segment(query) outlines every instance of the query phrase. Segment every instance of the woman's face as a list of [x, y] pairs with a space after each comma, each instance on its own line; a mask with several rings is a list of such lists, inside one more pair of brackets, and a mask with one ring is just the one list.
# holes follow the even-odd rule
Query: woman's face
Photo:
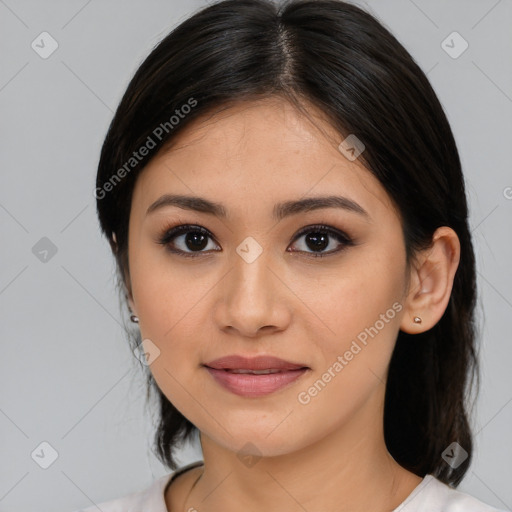
[[[155, 157], [139, 176], [133, 194], [129, 228], [129, 260], [133, 310], [138, 316], [144, 347], [150, 355], [150, 369], [159, 387], [180, 412], [213, 441], [235, 452], [252, 443], [248, 449], [267, 456], [293, 452], [343, 429], [358, 435], [382, 421], [386, 373], [403, 315], [402, 304], [406, 290], [405, 251], [401, 223], [384, 188], [357, 160], [352, 161], [286, 102], [277, 99], [239, 105], [202, 123], [197, 121], [178, 136], [174, 148]], [[218, 358], [235, 354], [245, 356], [270, 355], [309, 368], [304, 372], [295, 372], [296, 379], [275, 391], [264, 393], [262, 381], [277, 378], [243, 375], [229, 379], [261, 379], [255, 387], [225, 388], [204, 365]], [[199, 198], [222, 206], [226, 216], [192, 209], [192, 200], [180, 206], [169, 204], [147, 211], [165, 194]], [[343, 201], [319, 208], [283, 207], [279, 205], [323, 197], [343, 197], [356, 206], [342, 209]], [[170, 228], [183, 224], [193, 225], [163, 245], [159, 241]], [[332, 127], [318, 117], [317, 124], [335, 137]]]

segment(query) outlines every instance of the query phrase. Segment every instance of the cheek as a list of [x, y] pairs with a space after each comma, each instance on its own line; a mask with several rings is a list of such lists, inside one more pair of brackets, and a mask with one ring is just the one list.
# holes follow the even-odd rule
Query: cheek
[[[318, 346], [324, 356], [324, 364], [327, 368], [335, 362], [338, 355], [346, 356], [347, 366], [370, 369], [379, 376], [384, 375], [396, 341], [403, 306], [400, 302], [404, 285], [400, 258], [388, 247], [346, 262], [335, 271], [315, 283], [315, 291], [309, 291], [304, 301], [315, 314], [308, 323], [312, 336], [315, 329], [322, 333]], [[357, 385], [363, 377], [362, 372], [345, 371]], [[304, 285], [301, 293], [306, 294], [306, 287], [307, 278], [300, 278]], [[385, 254], [385, 258], [377, 256]]]
[[[399, 313], [402, 307], [398, 300], [399, 296], [393, 274], [372, 272], [366, 266], [366, 271], [350, 278], [335, 282], [323, 296], [324, 301], [319, 301], [312, 307], [329, 327], [321, 338], [316, 338], [317, 349], [322, 355], [310, 380], [302, 386], [298, 409], [312, 421], [325, 417], [325, 411], [329, 411], [328, 420], [318, 428], [335, 427], [347, 420], [385, 384], [388, 366], [395, 344], [399, 326]], [[312, 326], [308, 337], [314, 339], [316, 329]]]
[[152, 341], [148, 344], [158, 355], [151, 364], [149, 368], [159, 386], [170, 399], [177, 399], [176, 406], [182, 400], [186, 400], [186, 394], [180, 399], [182, 393], [180, 383], [190, 382], [199, 364], [199, 355], [193, 360], [192, 353], [201, 341], [201, 331], [197, 328], [205, 323], [202, 314], [201, 302], [214, 283], [196, 275], [191, 270], [185, 271], [176, 264], [171, 265], [170, 260], [164, 261], [160, 257], [151, 259], [145, 258], [142, 251], [131, 260], [132, 289], [140, 319], [139, 327], [142, 339]]
[[294, 290], [312, 312], [317, 313], [316, 317], [332, 335], [336, 335], [345, 338], [356, 335], [360, 331], [376, 322], [393, 304], [401, 299], [404, 284], [398, 261], [395, 265], [375, 258], [367, 259], [351, 264], [342, 264], [331, 272], [325, 274], [319, 279], [310, 279], [304, 272], [300, 278], [295, 278]]
[[147, 258], [142, 250], [140, 253], [133, 256], [130, 265], [132, 288], [140, 320], [140, 327], [146, 337], [154, 337], [164, 342], [174, 336], [188, 324], [193, 323], [198, 310], [197, 306], [213, 284], [212, 275], [209, 280], [207, 273], [203, 277], [194, 271], [193, 265], [189, 268], [185, 268], [184, 264], [171, 260], [171, 256], [159, 253], [155, 257], [155, 251], [147, 251]]

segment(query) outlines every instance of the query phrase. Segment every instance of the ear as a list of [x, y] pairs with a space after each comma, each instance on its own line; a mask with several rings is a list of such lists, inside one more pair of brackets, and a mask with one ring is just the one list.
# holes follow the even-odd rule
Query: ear
[[135, 316], [138, 316], [134, 302], [132, 297], [131, 294], [126, 296], [130, 309]]
[[[460, 243], [455, 231], [447, 226], [442, 226], [435, 231], [431, 247], [422, 252], [417, 258], [417, 264], [411, 268], [409, 291], [406, 300], [400, 329], [406, 333], [415, 334], [426, 331], [436, 325], [443, 315], [448, 304], [452, 290], [454, 277], [460, 260]], [[415, 323], [413, 318], [418, 316], [422, 319], [422, 323]]]
[[[128, 303], [130, 309], [132, 313], [138, 316], [134, 302], [131, 287], [131, 283], [129, 275], [125, 273], [124, 281], [125, 283], [124, 290], [125, 288], [125, 297]], [[110, 242], [113, 252], [116, 253], [118, 249], [116, 233], [112, 231], [112, 234]]]
[[130, 309], [134, 315], [138, 316], [137, 310], [134, 301], [131, 286], [130, 278], [126, 276], [125, 296], [128, 303]]

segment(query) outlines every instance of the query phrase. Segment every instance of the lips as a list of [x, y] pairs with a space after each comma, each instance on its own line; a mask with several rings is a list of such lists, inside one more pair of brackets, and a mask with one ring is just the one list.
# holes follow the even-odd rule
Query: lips
[[263, 374], [278, 373], [286, 371], [296, 370], [308, 368], [306, 364], [290, 362], [273, 356], [268, 356], [246, 357], [238, 355], [229, 355], [209, 362], [204, 365], [210, 368], [220, 370], [224, 370], [231, 373], [242, 373]]
[[245, 398], [261, 398], [291, 385], [311, 370], [306, 364], [287, 361], [273, 356], [265, 355], [254, 357], [246, 357], [238, 355], [230, 355], [209, 362], [203, 365], [216, 382], [230, 392]]

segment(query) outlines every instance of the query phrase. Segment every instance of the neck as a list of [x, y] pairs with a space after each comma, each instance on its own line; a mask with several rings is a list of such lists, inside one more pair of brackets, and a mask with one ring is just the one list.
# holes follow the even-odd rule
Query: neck
[[281, 510], [297, 511], [312, 510], [362, 511], [390, 512], [399, 506], [421, 481], [421, 478], [400, 466], [387, 451], [383, 435], [383, 424], [370, 415], [375, 413], [375, 404], [370, 404], [359, 411], [357, 418], [325, 437], [300, 449], [285, 454], [241, 459], [236, 451], [227, 449], [201, 432], [201, 443], [204, 461], [203, 472], [193, 487], [185, 503], [184, 510], [238, 512], [242, 502], [245, 509], [256, 511]]

